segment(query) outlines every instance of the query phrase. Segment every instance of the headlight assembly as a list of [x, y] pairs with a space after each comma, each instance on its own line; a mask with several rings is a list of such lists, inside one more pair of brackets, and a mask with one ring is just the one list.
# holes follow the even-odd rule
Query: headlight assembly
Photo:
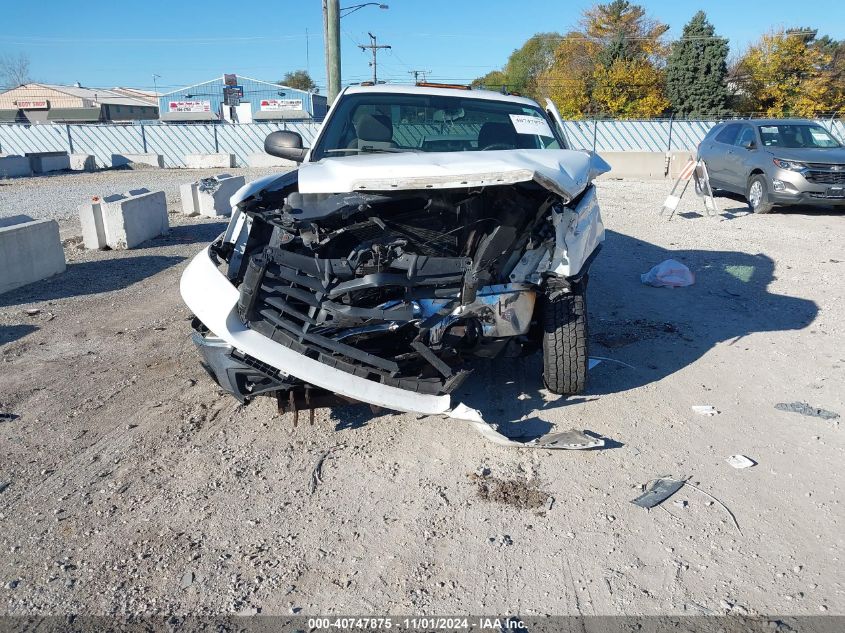
[[798, 162], [774, 158], [773, 163], [779, 168], [788, 170], [793, 171], [801, 171], [806, 168], [805, 164]]

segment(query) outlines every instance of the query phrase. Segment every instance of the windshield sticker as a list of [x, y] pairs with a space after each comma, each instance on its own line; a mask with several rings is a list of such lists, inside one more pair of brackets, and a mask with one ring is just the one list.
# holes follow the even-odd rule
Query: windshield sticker
[[509, 114], [511, 121], [515, 129], [518, 134], [537, 135], [551, 138], [555, 138], [546, 120], [538, 116]]

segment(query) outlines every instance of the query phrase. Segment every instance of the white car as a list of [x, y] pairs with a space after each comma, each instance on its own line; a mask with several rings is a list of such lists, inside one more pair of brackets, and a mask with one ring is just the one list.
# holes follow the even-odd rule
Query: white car
[[[312, 409], [336, 397], [405, 412], [445, 415], [474, 422], [490, 439], [510, 443], [485, 425], [479, 413], [453, 400], [450, 394], [469, 374], [474, 360], [527, 354], [543, 348], [543, 379], [549, 391], [572, 395], [585, 389], [588, 362], [586, 293], [589, 268], [605, 236], [592, 179], [610, 167], [593, 153], [566, 149], [559, 116], [549, 101], [548, 112], [530, 99], [491, 92], [442, 87], [377, 85], [349, 87], [339, 95], [311, 148], [303, 148], [301, 136], [291, 131], [272, 132], [265, 141], [266, 152], [301, 163], [296, 170], [250, 182], [232, 197], [232, 218], [226, 231], [190, 263], [181, 280], [182, 297], [195, 315], [195, 339], [211, 376], [243, 403], [260, 394], [274, 395], [282, 406]], [[555, 447], [549, 436], [534, 444]]]

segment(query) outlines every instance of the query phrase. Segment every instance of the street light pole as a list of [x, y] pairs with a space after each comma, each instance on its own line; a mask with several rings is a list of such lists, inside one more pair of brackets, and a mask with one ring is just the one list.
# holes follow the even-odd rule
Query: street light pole
[[325, 11], [324, 16], [326, 28], [326, 42], [328, 103], [330, 106], [341, 90], [341, 63], [340, 40], [340, 13], [339, 0], [324, 0]]
[[374, 2], [368, 2], [343, 8], [339, 8], [339, 0], [322, 0], [324, 35], [326, 58], [327, 95], [328, 102], [330, 106], [341, 90], [341, 64], [340, 41], [340, 18], [368, 6], [376, 6], [381, 9], [389, 9], [388, 5]]

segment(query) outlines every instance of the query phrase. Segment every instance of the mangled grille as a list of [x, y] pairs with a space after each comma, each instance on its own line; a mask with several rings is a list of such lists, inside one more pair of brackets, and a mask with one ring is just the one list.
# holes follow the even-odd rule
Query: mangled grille
[[438, 258], [413, 256], [413, 262], [405, 260], [397, 261], [398, 269], [384, 270], [361, 275], [351, 269], [345, 260], [312, 258], [278, 249], [268, 248], [251, 259], [240, 290], [239, 314], [252, 328], [299, 353], [332, 367], [382, 383], [424, 393], [440, 393], [451, 389], [461, 373], [436, 358], [432, 352], [414, 340], [419, 332], [410, 324], [421, 321], [419, 311], [410, 297], [454, 297], [459, 291], [468, 260], [464, 258]]

